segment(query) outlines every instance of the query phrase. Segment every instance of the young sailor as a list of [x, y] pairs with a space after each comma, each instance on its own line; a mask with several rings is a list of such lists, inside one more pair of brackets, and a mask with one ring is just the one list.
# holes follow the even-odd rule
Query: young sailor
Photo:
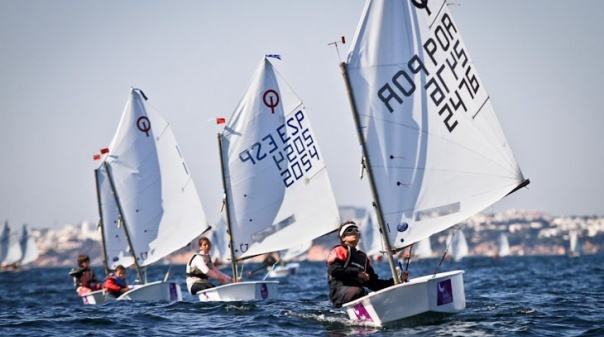
[[222, 284], [233, 282], [232, 278], [224, 274], [217, 268], [213, 264], [210, 256], [211, 244], [210, 240], [207, 237], [203, 236], [199, 239], [199, 253], [196, 253], [191, 257], [186, 266], [186, 277], [187, 288], [190, 294], [194, 295], [199, 291], [210, 288], [215, 287], [208, 279], [211, 278], [218, 280], [222, 286]]
[[79, 296], [81, 296], [96, 290], [100, 290], [102, 287], [94, 272], [90, 267], [90, 260], [89, 256], [81, 253], [78, 257], [78, 268], [73, 268], [68, 274], [73, 277], [74, 285]]
[[118, 265], [115, 269], [115, 273], [109, 274], [104, 282], [104, 289], [109, 293], [115, 297], [119, 297], [122, 294], [126, 292], [131, 289], [127, 286], [126, 278], [126, 269], [123, 265]]
[[[367, 294], [366, 288], [375, 291], [394, 285], [394, 280], [391, 278], [387, 280], [379, 279], [372, 266], [370, 260], [364, 252], [356, 249], [359, 241], [360, 235], [358, 227], [354, 221], [348, 221], [340, 226], [339, 236], [341, 243], [333, 248], [327, 259], [327, 269], [330, 291], [329, 296], [331, 301], [335, 307], [341, 307], [343, 304], [359, 298]], [[403, 275], [404, 279], [408, 276]]]

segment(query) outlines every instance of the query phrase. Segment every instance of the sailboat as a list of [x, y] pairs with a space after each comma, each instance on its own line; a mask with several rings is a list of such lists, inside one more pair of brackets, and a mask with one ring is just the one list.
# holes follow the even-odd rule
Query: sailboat
[[7, 270], [16, 271], [22, 267], [36, 260], [39, 256], [39, 252], [34, 238], [30, 234], [26, 224], [23, 225], [20, 233], [10, 228], [7, 220], [0, 235], [0, 260], [1, 270]]
[[577, 230], [571, 230], [569, 233], [569, 249], [568, 256], [572, 258], [573, 257], [577, 257], [581, 254], [580, 253], [578, 245], [578, 235]]
[[22, 254], [21, 258], [18, 262], [18, 267], [22, 267], [27, 265], [31, 263], [36, 260], [39, 256], [39, 251], [34, 237], [30, 233], [25, 223], [22, 228], [21, 237], [19, 243], [21, 248]]
[[222, 132], [218, 134], [219, 149], [224, 191], [224, 200], [233, 278], [236, 282], [204, 290], [198, 294], [201, 301], [264, 300], [278, 298], [278, 281], [238, 281], [240, 273], [237, 269], [237, 262], [263, 254], [277, 252], [310, 242], [314, 239], [337, 229], [339, 225], [339, 214], [323, 158], [306, 112], [301, 101], [275, 69], [267, 57], [263, 57], [247, 89]]
[[17, 232], [9, 227], [8, 221], [5, 221], [4, 227], [0, 235], [0, 266], [2, 271], [9, 270], [16, 270], [19, 261], [23, 255], [19, 241], [19, 237]]
[[434, 254], [433, 253], [430, 237], [426, 237], [418, 242], [414, 247], [413, 250], [413, 257], [417, 259], [423, 259], [432, 258]]
[[212, 246], [210, 254], [213, 258], [213, 264], [221, 269], [225, 267], [230, 267], [230, 263], [225, 263], [230, 259], [230, 255], [228, 245], [228, 234], [226, 228], [226, 221], [222, 218], [212, 227], [211, 236], [210, 234]]
[[365, 213], [365, 215], [362, 221], [360, 221], [360, 231], [361, 235], [359, 243], [359, 248], [364, 252], [370, 257], [372, 257], [376, 260], [380, 260], [383, 256], [384, 247], [382, 238], [379, 232], [379, 228], [376, 226], [377, 222], [375, 214], [372, 209], [368, 209]]
[[462, 269], [417, 277], [403, 283], [399, 279], [393, 254], [431, 235], [448, 229], [529, 183], [522, 174], [497, 119], [492, 105], [445, 1], [367, 0], [347, 61], [341, 67], [351, 106], [380, 229], [383, 234], [391, 273], [396, 282], [394, 286], [374, 292], [343, 305], [350, 319], [367, 325], [380, 326], [418, 315], [449, 315], [464, 311], [466, 304]]
[[[147, 282], [146, 271], [147, 267], [186, 245], [209, 228], [196, 188], [169, 124], [147, 102], [147, 98], [141, 90], [132, 88], [118, 128], [109, 148], [101, 151], [103, 155], [100, 166], [95, 170], [105, 268], [107, 272], [119, 265], [129, 266], [134, 265], [139, 283], [116, 300], [174, 301], [183, 300], [179, 283], [167, 281], [168, 275], [161, 281]], [[97, 292], [82, 296], [85, 304], [98, 304], [112, 299]]]
[[450, 256], [455, 262], [459, 262], [469, 254], [469, 249], [465, 235], [463, 231], [460, 229], [455, 233], [450, 233], [447, 237], [447, 246], [450, 247]]
[[280, 279], [289, 277], [290, 276], [296, 275], [300, 267], [300, 263], [294, 261], [297, 259], [302, 259], [302, 256], [304, 256], [312, 246], [312, 241], [309, 241], [290, 248], [286, 250], [279, 253], [279, 263], [272, 267], [269, 271], [266, 277], [269, 278], [276, 278]]
[[497, 255], [498, 257], [502, 257], [510, 255], [510, 248], [507, 234], [505, 233], [501, 233], [498, 239], [498, 250]]
[[7, 255], [9, 249], [10, 235], [10, 228], [7, 221], [6, 220], [0, 232], [0, 264], [3, 262]]

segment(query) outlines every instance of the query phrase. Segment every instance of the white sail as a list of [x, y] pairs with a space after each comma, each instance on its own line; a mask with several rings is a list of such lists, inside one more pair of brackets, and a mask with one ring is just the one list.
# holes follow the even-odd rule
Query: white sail
[[[116, 133], [109, 147], [109, 153], [103, 159], [103, 163], [97, 174], [112, 180], [101, 179], [102, 216], [107, 246], [113, 248], [107, 250], [107, 258], [112, 265], [120, 264], [129, 265], [134, 262], [129, 254], [133, 252], [139, 266], [146, 266], [189, 244], [191, 240], [209, 228], [195, 185], [168, 123], [146, 103], [146, 98], [139, 89], [132, 89]], [[131, 244], [129, 248], [126, 236], [117, 233], [116, 226], [120, 226], [121, 234], [125, 228]], [[103, 199], [108, 196], [107, 186], [111, 194], [115, 188], [115, 198], [108, 200]], [[115, 223], [120, 210], [123, 223]]]
[[346, 67], [357, 126], [366, 148], [366, 159], [373, 176], [373, 185], [381, 210], [389, 241], [394, 248], [404, 247], [450, 227], [487, 207], [526, 183], [497, 119], [491, 102], [444, 0], [429, 1], [368, 1], [356, 34]]
[[339, 227], [339, 214], [323, 158], [310, 124], [309, 117], [300, 100], [266, 58], [263, 58], [242, 98], [224, 129], [221, 138], [225, 185], [235, 260], [239, 260], [261, 254], [279, 251], [304, 244]]
[[9, 249], [10, 235], [10, 228], [8, 224], [8, 221], [5, 221], [3, 228], [2, 226], [2, 230], [0, 233], [0, 263], [2, 263], [6, 257]]
[[385, 248], [383, 244], [383, 240], [380, 234], [379, 228], [374, 211], [370, 208], [365, 214], [365, 216], [360, 225], [359, 228], [361, 235], [360, 240], [358, 245], [360, 250], [364, 252], [369, 256], [381, 256]]
[[213, 259], [218, 259], [222, 264], [230, 260], [230, 254], [228, 244], [228, 235], [226, 227], [226, 222], [224, 218], [221, 218], [218, 223], [213, 226], [212, 231], [210, 235], [211, 238], [212, 248], [210, 253]]
[[498, 254], [496, 254], [500, 257], [508, 256], [510, 254], [510, 250], [508, 238], [506, 234], [505, 233], [501, 233], [498, 239]]
[[308, 250], [312, 247], [312, 241], [307, 241], [309, 242], [306, 242], [290, 248], [280, 254], [280, 260], [283, 262], [287, 262], [292, 261], [296, 259], [302, 259], [303, 255], [307, 254]]
[[465, 236], [464, 232], [462, 230], [458, 230], [453, 236], [450, 232], [446, 241], [450, 251], [451, 258], [455, 261], [459, 261], [465, 257], [468, 256], [469, 250]]
[[97, 195], [99, 206], [99, 212], [100, 216], [104, 255], [106, 268], [113, 271], [118, 265], [129, 266], [134, 264], [134, 260], [128, 248], [128, 241], [121, 223], [119, 219], [119, 211], [116, 204], [115, 198], [112, 192], [110, 182], [105, 168], [102, 164], [95, 172], [97, 183]]
[[2, 252], [2, 260], [0, 260], [0, 265], [4, 267], [12, 265], [16, 263], [20, 260], [23, 255], [20, 244], [19, 236], [17, 232], [9, 227], [8, 222], [6, 222], [0, 238], [0, 244]]
[[430, 237], [426, 237], [418, 242], [414, 247], [413, 250], [413, 255], [417, 258], [421, 259], [425, 258], [429, 258], [433, 257], [433, 252], [431, 244]]
[[580, 255], [580, 250], [578, 246], [578, 235], [577, 230], [571, 230], [569, 233], [569, 255], [572, 256], [576, 256]]
[[36, 260], [39, 256], [39, 251], [34, 237], [30, 235], [28, 228], [27, 230], [27, 225], [23, 225], [22, 230], [20, 242], [21, 250], [23, 253], [18, 263], [22, 266], [26, 265]]

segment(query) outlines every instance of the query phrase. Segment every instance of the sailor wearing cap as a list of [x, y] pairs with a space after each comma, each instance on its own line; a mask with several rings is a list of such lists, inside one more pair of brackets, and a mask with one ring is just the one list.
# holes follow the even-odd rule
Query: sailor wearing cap
[[371, 265], [370, 260], [364, 252], [356, 249], [361, 235], [358, 227], [356, 223], [352, 221], [347, 221], [341, 225], [339, 230], [340, 244], [334, 247], [330, 253], [327, 260], [327, 270], [330, 289], [330, 299], [335, 307], [340, 307], [344, 304], [368, 294], [366, 288], [375, 291], [385, 288], [394, 284], [393, 279], [384, 280], [379, 278]]

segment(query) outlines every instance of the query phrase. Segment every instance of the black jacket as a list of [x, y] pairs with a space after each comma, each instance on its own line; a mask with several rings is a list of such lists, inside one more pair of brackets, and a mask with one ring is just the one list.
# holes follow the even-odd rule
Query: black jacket
[[[379, 279], [379, 277], [375, 272], [366, 254], [363, 252], [353, 247], [345, 245], [339, 245], [334, 247], [329, 256], [327, 262], [327, 266], [328, 278], [331, 292], [342, 286], [348, 286], [365, 287], [375, 291], [385, 288], [394, 284], [393, 278], [387, 280]], [[368, 281], [363, 281], [358, 275], [360, 271], [365, 271], [370, 277]]]

